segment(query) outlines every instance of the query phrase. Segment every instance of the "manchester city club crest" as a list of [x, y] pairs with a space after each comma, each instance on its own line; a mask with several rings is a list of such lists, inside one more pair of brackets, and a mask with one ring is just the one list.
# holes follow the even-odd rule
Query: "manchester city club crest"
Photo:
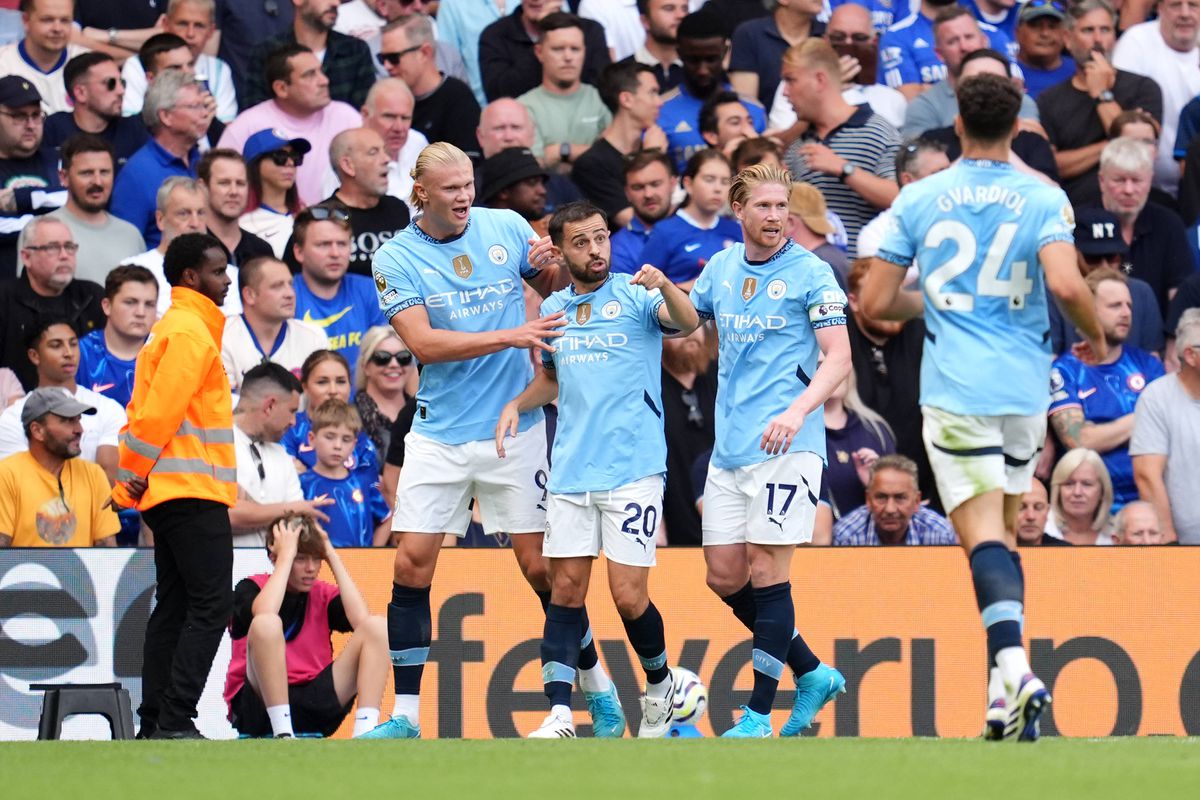
[[767, 293], [770, 298], [774, 300], [778, 300], [784, 296], [787, 290], [787, 283], [780, 279], [776, 279], [769, 282], [767, 286]]
[[465, 254], [454, 257], [452, 264], [455, 274], [461, 278], [465, 279], [470, 277], [473, 272], [473, 266], [469, 256]]
[[577, 324], [582, 325], [586, 324], [590, 319], [592, 315], [592, 306], [590, 302], [579, 304], [576, 309], [576, 320]]
[[757, 289], [757, 278], [751, 277], [746, 277], [742, 286], [741, 295], [745, 301], [749, 301], [754, 295]]
[[621, 304], [615, 300], [611, 300], [602, 307], [602, 316], [606, 319], [615, 319], [621, 312]]
[[508, 252], [506, 248], [501, 245], [497, 244], [490, 247], [488, 251], [489, 260], [494, 264], [501, 265], [505, 264], [508, 260]]

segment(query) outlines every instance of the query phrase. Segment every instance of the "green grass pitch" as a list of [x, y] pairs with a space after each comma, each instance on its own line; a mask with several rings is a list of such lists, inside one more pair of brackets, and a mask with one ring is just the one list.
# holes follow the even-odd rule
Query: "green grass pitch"
[[815, 739], [754, 741], [674, 740], [653, 742], [584, 740], [544, 742], [492, 741], [350, 742], [309, 740], [234, 742], [51, 742], [0, 744], [3, 797], [182, 800], [196, 797], [229, 800], [404, 798], [462, 800], [570, 800], [648, 798], [740, 798], [906, 800], [1005, 798], [1184, 800], [1200, 793], [1200, 739], [1160, 738], [1086, 740], [1054, 738], [1033, 745], [962, 740]]

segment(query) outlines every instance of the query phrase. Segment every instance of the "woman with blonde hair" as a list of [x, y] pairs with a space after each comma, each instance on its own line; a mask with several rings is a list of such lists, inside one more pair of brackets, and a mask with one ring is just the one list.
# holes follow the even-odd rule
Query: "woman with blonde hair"
[[1096, 451], [1085, 448], [1076, 448], [1066, 452], [1052, 472], [1050, 499], [1051, 512], [1046, 533], [1074, 545], [1113, 545], [1111, 508], [1113, 503], [1113, 490], [1110, 475], [1100, 456]]
[[416, 380], [415, 358], [391, 327], [376, 326], [369, 329], [363, 337], [355, 370], [356, 390], [354, 402], [363, 423], [363, 430], [374, 445], [381, 458], [387, 453], [392, 429], [397, 419], [408, 405], [415, 406]]
[[855, 372], [851, 370], [844, 381], [833, 392], [824, 404], [824, 418], [826, 430], [826, 447], [828, 496], [834, 520], [862, 505], [865, 501], [865, 487], [869, 480], [870, 467], [880, 456], [895, 453], [895, 435], [884, 418], [864, 403], [858, 395]]

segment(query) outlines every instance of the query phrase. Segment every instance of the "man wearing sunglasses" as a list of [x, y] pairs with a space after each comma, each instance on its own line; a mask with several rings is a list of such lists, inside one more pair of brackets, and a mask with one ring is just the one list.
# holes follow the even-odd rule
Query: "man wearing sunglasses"
[[149, 132], [139, 118], [121, 116], [125, 87], [119, 68], [108, 54], [92, 51], [72, 58], [65, 66], [63, 76], [67, 90], [73, 102], [72, 109], [51, 114], [44, 123], [44, 146], [59, 151], [67, 139], [79, 133], [95, 134], [112, 144], [115, 155], [114, 167], [117, 171], [149, 139]]
[[479, 159], [479, 144], [475, 136], [475, 130], [479, 123], [480, 107], [466, 82], [444, 72], [439, 66], [432, 19], [422, 14], [410, 14], [389, 23], [383, 30], [378, 60], [389, 76], [401, 78], [414, 93], [413, 127], [431, 141], [448, 141], [462, 149], [474, 160]]

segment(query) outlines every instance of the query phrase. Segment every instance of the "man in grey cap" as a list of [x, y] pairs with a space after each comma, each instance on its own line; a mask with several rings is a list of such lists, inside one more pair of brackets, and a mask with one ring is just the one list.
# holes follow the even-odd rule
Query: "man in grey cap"
[[28, 449], [0, 461], [0, 547], [65, 547], [114, 546], [120, 523], [114, 511], [104, 506], [111, 490], [104, 472], [98, 465], [79, 458], [82, 433], [81, 414], [96, 414], [96, 408], [79, 402], [62, 388], [39, 388], [28, 394], [21, 412], [21, 423], [28, 440]]
[[32, 82], [18, 75], [6, 75], [0, 79], [0, 279], [15, 277], [17, 258], [16, 243], [19, 232], [33, 215], [45, 213], [61, 206], [67, 198], [58, 180], [56, 156], [42, 147], [45, 115], [42, 108], [42, 97]]

